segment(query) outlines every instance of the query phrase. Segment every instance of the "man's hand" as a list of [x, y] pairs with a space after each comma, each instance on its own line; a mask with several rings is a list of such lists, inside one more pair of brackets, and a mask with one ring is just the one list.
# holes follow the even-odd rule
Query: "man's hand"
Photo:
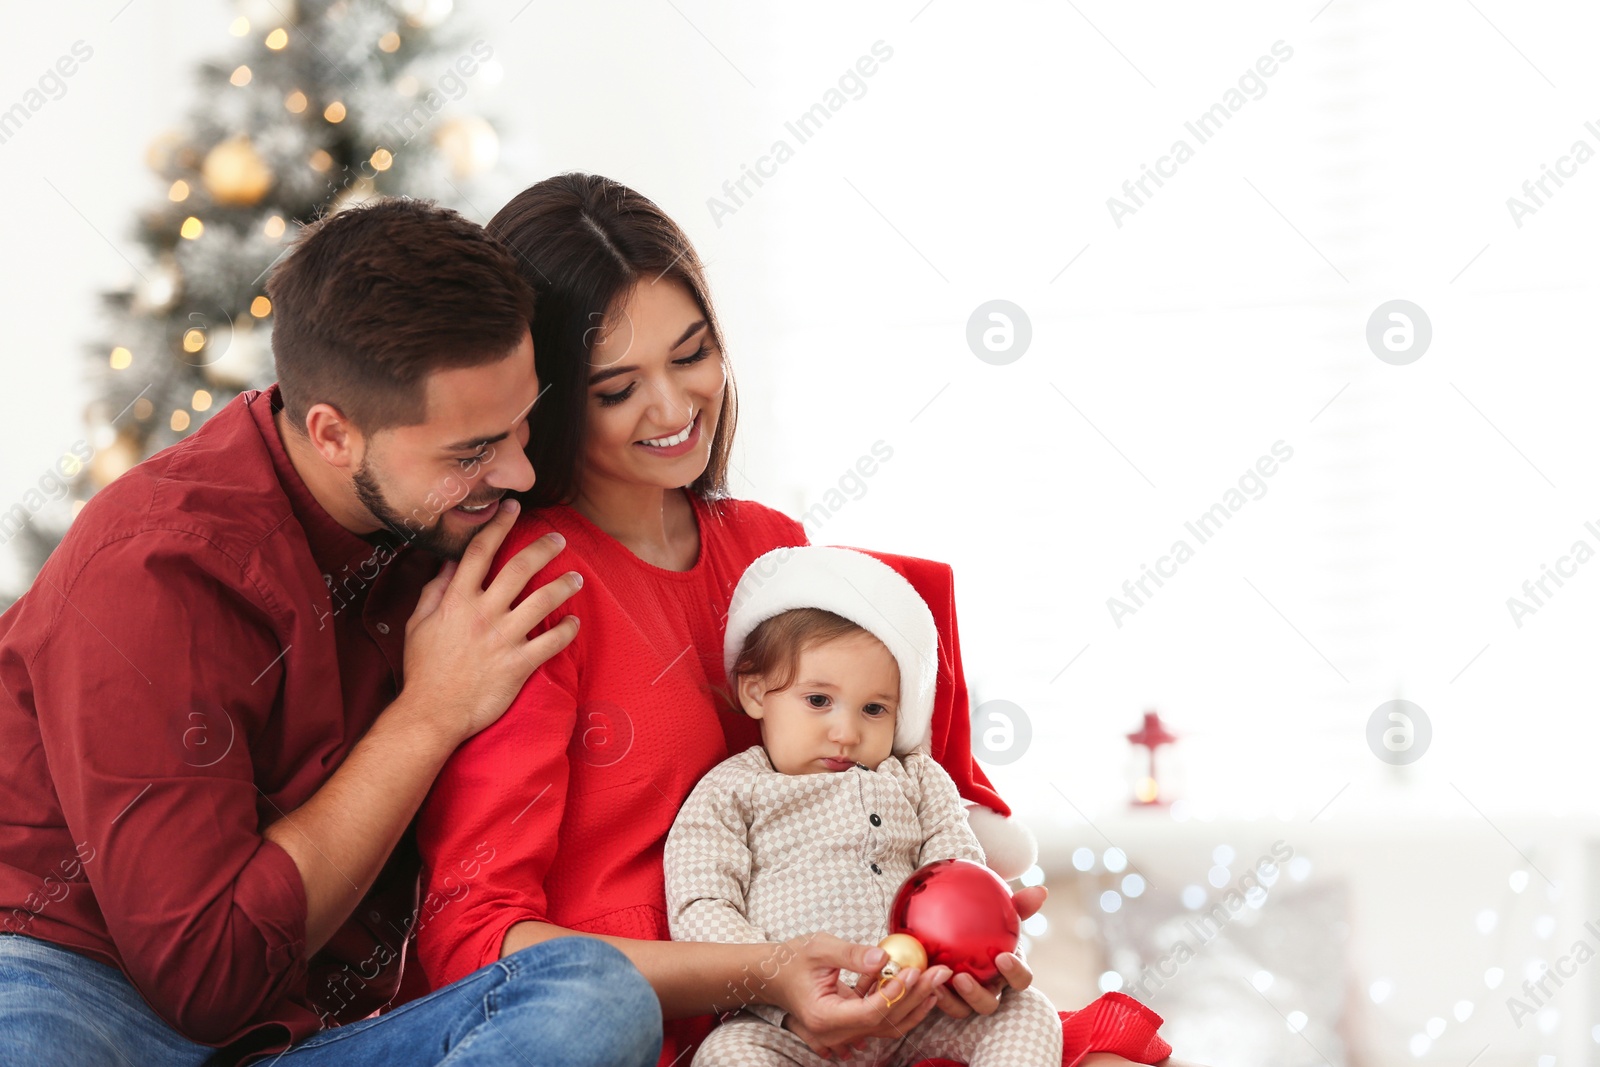
[[826, 1058], [848, 1059], [854, 1047], [870, 1036], [900, 1036], [921, 1022], [935, 1005], [934, 991], [950, 976], [948, 968], [936, 968], [927, 974], [912, 968], [890, 981], [879, 994], [853, 990], [840, 981], [840, 969], [854, 970], [862, 976], [859, 985], [870, 989], [888, 958], [881, 948], [851, 943], [824, 932], [785, 941], [783, 960], [773, 981], [773, 1001], [789, 1013], [783, 1025], [805, 1041], [812, 1051]]
[[484, 583], [489, 567], [520, 510], [516, 501], [504, 499], [496, 516], [475, 535], [460, 562], [448, 561], [423, 590], [406, 627], [403, 704], [441, 731], [443, 741], [451, 749], [500, 718], [534, 670], [566, 647], [578, 633], [578, 618], [572, 615], [530, 640], [527, 634], [581, 587], [581, 577], [572, 572], [531, 592], [519, 605], [511, 605], [530, 580], [560, 552], [565, 542], [555, 533], [540, 538], [511, 557], [485, 590]]
[[[1000, 994], [1008, 987], [1020, 990], [1028, 988], [1034, 978], [1031, 970], [1021, 958], [1013, 953], [1001, 953], [994, 960], [1001, 976], [986, 984], [979, 983], [967, 973], [960, 974], [937, 991], [938, 1007], [953, 1018], [965, 1018], [974, 1013], [988, 1015], [998, 1010]], [[1014, 894], [1013, 901], [1021, 918], [1026, 919], [1039, 911], [1049, 892], [1043, 885], [1024, 889]]]

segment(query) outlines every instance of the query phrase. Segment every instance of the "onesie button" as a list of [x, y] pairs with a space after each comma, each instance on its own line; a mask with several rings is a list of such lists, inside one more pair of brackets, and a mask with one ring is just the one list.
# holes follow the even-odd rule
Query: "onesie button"
[[882, 821], [879, 815], [873, 812], [869, 817], [870, 823], [875, 827], [881, 826]]
[[880, 867], [874, 862], [871, 866], [871, 870], [876, 874], [881, 874], [882, 872]]

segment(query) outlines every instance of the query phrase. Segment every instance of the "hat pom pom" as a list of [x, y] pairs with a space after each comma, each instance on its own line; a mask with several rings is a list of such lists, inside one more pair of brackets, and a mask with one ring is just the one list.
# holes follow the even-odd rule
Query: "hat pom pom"
[[983, 848], [987, 865], [1001, 877], [1007, 880], [1018, 878], [1036, 863], [1038, 852], [1037, 842], [1032, 832], [1016, 818], [1007, 818], [985, 807], [973, 805], [968, 808], [968, 823]]

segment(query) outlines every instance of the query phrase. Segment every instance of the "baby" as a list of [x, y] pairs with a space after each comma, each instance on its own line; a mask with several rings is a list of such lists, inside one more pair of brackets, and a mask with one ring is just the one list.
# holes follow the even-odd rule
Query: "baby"
[[[886, 937], [889, 908], [900, 885], [916, 868], [938, 859], [986, 860], [953, 780], [926, 752], [938, 663], [937, 632], [931, 611], [908, 582], [886, 564], [860, 551], [806, 546], [775, 550], [752, 563], [734, 593], [724, 649], [728, 680], [745, 712], [760, 722], [762, 743], [722, 762], [698, 782], [667, 838], [664, 859], [669, 920], [674, 940], [772, 942], [822, 931], [872, 946]], [[1047, 997], [1032, 989], [1004, 991], [996, 1013], [957, 1019], [937, 1010], [900, 1038], [869, 1038], [861, 1063], [906, 1065], [943, 1055], [978, 1067], [1055, 1067], [1062, 1062], [1062, 1023]], [[718, 1026], [699, 1048], [693, 1066], [828, 1063], [786, 1027], [782, 1008], [753, 1003]]]

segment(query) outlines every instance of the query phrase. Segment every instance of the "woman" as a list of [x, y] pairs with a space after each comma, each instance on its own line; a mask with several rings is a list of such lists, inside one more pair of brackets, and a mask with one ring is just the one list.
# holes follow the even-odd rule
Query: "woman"
[[[822, 934], [777, 945], [672, 943], [666, 921], [661, 849], [677, 810], [702, 775], [727, 756], [760, 742], [758, 727], [723, 696], [722, 633], [733, 588], [749, 562], [772, 548], [806, 543], [800, 524], [758, 504], [726, 498], [726, 475], [736, 412], [733, 382], [701, 266], [683, 233], [649, 200], [605, 178], [572, 174], [543, 181], [512, 200], [488, 225], [517, 252], [539, 300], [532, 329], [541, 391], [527, 446], [538, 479], [496, 559], [495, 570], [540, 535], [563, 538], [568, 548], [546, 573], [527, 576], [532, 590], [570, 569], [581, 589], [567, 605], [582, 621], [573, 643], [532, 677], [502, 719], [463, 745], [440, 775], [417, 823], [427, 885], [417, 955], [435, 987], [528, 945], [575, 933], [600, 937], [624, 951], [656, 989], [667, 1024], [662, 1064], [672, 1064], [709, 1030], [715, 1012], [755, 999], [784, 1006], [795, 1029], [816, 1051], [844, 1052], [868, 1036], [887, 1036], [917, 1025], [936, 1005], [953, 1014], [994, 1010], [998, 989], [946, 984], [948, 967], [907, 973], [888, 989], [890, 1011], [837, 983], [839, 968], [875, 975], [882, 951]], [[1013, 953], [999, 957], [1004, 981], [1024, 989], [1032, 975]], [[1021, 914], [1035, 912], [1045, 897], [1042, 887], [1017, 894]], [[541, 627], [572, 625], [556, 617]]]

